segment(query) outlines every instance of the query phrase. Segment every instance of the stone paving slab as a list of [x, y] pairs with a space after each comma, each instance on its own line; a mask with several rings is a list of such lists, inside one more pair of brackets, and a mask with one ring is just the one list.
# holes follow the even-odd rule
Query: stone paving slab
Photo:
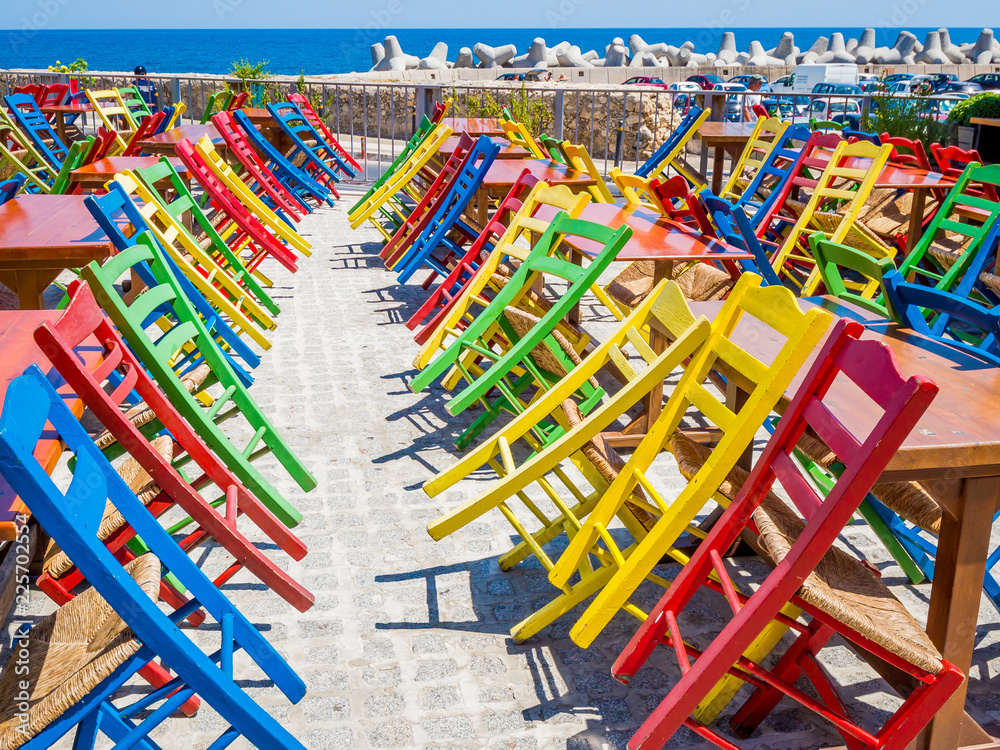
[[[525, 644], [513, 644], [508, 628], [553, 596], [543, 570], [534, 560], [503, 573], [495, 559], [511, 545], [512, 530], [496, 512], [438, 543], [429, 538], [425, 524], [482, 488], [482, 479], [467, 480], [434, 499], [423, 494], [420, 484], [458, 458], [451, 443], [470, 419], [447, 416], [441, 389], [415, 395], [407, 387], [417, 346], [402, 323], [425, 297], [417, 282], [402, 288], [381, 266], [377, 232], [367, 227], [351, 232], [345, 210], [360, 194], [349, 186], [337, 208], [318, 210], [299, 225], [315, 251], [294, 276], [270, 266], [281, 314], [272, 349], [264, 354], [251, 392], [320, 481], [315, 491], [305, 495], [272, 459], [258, 462], [267, 477], [304, 513], [298, 532], [311, 550], [303, 561], [294, 563], [269, 546], [269, 554], [316, 593], [316, 606], [301, 615], [243, 572], [224, 590], [303, 676], [310, 691], [301, 703], [292, 707], [245, 656], [235, 664], [241, 683], [312, 750], [391, 748], [587, 749], [621, 748], [680, 675], [672, 655], [658, 652], [629, 688], [611, 679], [610, 667], [635, 629], [636, 621], [621, 614], [589, 650], [578, 649], [568, 637], [572, 614]], [[742, 747], [759, 750], [808, 749], [842, 744], [831, 727], [785, 702]], [[996, 613], [984, 598], [969, 706], [975, 718], [988, 723], [1000, 719], [995, 676], [1000, 668]], [[895, 702], [872, 673], [842, 644], [825, 650], [823, 663], [846, 689], [853, 709], [879, 720]], [[919, 619], [925, 616], [930, 586], [906, 587], [901, 573], [865, 526], [852, 526], [844, 541], [868, 557]], [[224, 726], [219, 716], [205, 706], [194, 719], [172, 718], [152, 735], [168, 750], [204, 748]], [[715, 632], [723, 621], [725, 603], [710, 597], [693, 604], [682, 623], [686, 633]], [[654, 480], [667, 498], [684, 484], [670, 457], [657, 463]], [[227, 554], [211, 545], [196, 554], [210, 575], [228, 565]], [[583, 318], [597, 338], [612, 329], [609, 316], [586, 304]], [[702, 748], [707, 746], [685, 729], [670, 741], [668, 748]], [[33, 591], [32, 615], [41, 616], [53, 607], [42, 593]], [[218, 635], [210, 630], [194, 636], [208, 644]], [[639, 600], [650, 606], [659, 594], [649, 590]]]

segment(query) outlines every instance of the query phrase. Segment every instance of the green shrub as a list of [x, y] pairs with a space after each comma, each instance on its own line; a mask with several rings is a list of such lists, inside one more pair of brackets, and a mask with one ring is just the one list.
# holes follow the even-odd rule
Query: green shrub
[[947, 145], [951, 138], [951, 128], [948, 123], [937, 120], [932, 114], [932, 108], [937, 100], [892, 96], [882, 91], [871, 94], [869, 108], [863, 115], [860, 125], [860, 129], [878, 134], [887, 133], [892, 137], [901, 137], [913, 140], [921, 140], [924, 144], [939, 143]]
[[990, 91], [977, 94], [956, 104], [949, 113], [948, 121], [961, 126], [969, 126], [972, 117], [995, 118], [1000, 118], [1000, 93]]
[[[496, 98], [493, 91], [484, 89], [477, 95], [469, 91], [466, 100], [467, 116], [473, 118], [502, 118], [504, 106], [509, 108], [512, 117], [523, 124], [533, 136], [540, 135], [551, 116], [548, 106], [539, 93], [538, 98], [533, 98], [522, 81], [520, 89], [511, 91], [509, 103], [505, 105]], [[457, 102], [459, 97], [453, 87], [452, 98]]]

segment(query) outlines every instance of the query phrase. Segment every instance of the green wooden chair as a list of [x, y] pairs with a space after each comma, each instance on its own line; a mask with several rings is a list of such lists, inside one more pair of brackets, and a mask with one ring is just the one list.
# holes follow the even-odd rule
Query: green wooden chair
[[206, 104], [201, 119], [201, 124], [207, 124], [215, 113], [226, 110], [233, 98], [233, 93], [227, 90], [213, 93]]
[[[891, 259], [886, 257], [876, 258], [855, 248], [842, 244], [829, 241], [824, 233], [816, 232], [808, 238], [810, 247], [828, 294], [851, 303], [877, 315], [889, 319], [890, 315], [885, 305], [874, 298], [883, 298], [882, 281], [884, 275], [895, 268]], [[850, 290], [841, 270], [851, 271], [861, 276], [865, 281], [861, 285], [852, 280], [851, 287], [863, 286], [861, 292]]]
[[364, 195], [349, 209], [348, 213], [352, 214], [357, 210], [398, 170], [407, 162], [412, 154], [427, 137], [434, 132], [437, 125], [424, 115], [414, 134], [404, 146], [397, 157], [390, 165], [372, 184]]
[[551, 137], [544, 133], [538, 135], [538, 140], [542, 148], [548, 153], [552, 160], [561, 164], [568, 165], [572, 164], [571, 160], [564, 147], [564, 142]]
[[0, 174], [7, 172], [19, 173], [25, 176], [26, 182], [21, 191], [29, 193], [63, 194], [73, 186], [68, 177], [72, 171], [82, 166], [91, 148], [93, 141], [91, 137], [73, 143], [63, 164], [57, 169], [47, 161], [27, 139], [23, 137], [15, 124], [4, 111], [0, 111], [0, 131], [7, 131], [8, 135], [16, 143], [12, 148], [7, 145], [7, 138], [0, 138]]
[[152, 112], [139, 91], [137, 83], [130, 86], [117, 88], [119, 99], [123, 107], [128, 110], [133, 119], [137, 124], [146, 117], [151, 116]]
[[848, 122], [840, 122], [829, 120], [819, 120], [814, 117], [809, 117], [809, 129], [815, 131], [828, 131], [832, 130], [840, 132], [848, 128], [849, 124]]
[[[174, 405], [202, 438], [261, 501], [286, 525], [294, 526], [303, 518], [251, 463], [261, 455], [272, 453], [303, 490], [309, 491], [316, 486], [316, 479], [299, 460], [265, 415], [231, 367], [183, 293], [166, 259], [150, 236], [145, 241], [115, 255], [101, 266], [94, 262], [82, 269], [82, 277], [90, 284], [95, 296], [126, 340]], [[168, 360], [187, 347], [198, 350], [211, 372], [206, 388], [215, 380], [224, 389], [208, 409], [204, 409], [183, 383]], [[144, 260], [159, 284], [127, 304], [115, 288], [114, 282]], [[217, 426], [224, 420], [239, 418], [250, 427], [252, 438], [243, 448], [237, 447]], [[174, 325], [153, 340], [155, 328], [145, 329], [143, 324], [150, 314], [167, 307]]]

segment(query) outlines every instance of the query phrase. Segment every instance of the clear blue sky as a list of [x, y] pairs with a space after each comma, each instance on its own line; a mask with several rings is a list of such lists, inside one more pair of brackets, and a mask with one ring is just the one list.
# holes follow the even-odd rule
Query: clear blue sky
[[16, 29], [119, 28], [329, 28], [544, 27], [558, 25], [565, 27], [724, 27], [854, 27], [877, 25], [896, 27], [980, 27], [1000, 22], [997, 0], [954, 0], [946, 4], [940, 0], [838, 0], [834, 3], [794, 0], [704, 0], [695, 3], [664, 0], [631, 0], [627, 3], [598, 0], [364, 0], [355, 3], [342, 0], [166, 0], [3, 0], [3, 27]]

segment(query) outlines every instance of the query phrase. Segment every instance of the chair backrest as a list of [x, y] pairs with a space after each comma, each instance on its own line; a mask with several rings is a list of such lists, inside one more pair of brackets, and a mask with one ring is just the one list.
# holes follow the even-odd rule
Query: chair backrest
[[569, 161], [569, 165], [575, 170], [589, 175], [597, 183], [587, 188], [596, 202], [614, 203], [615, 199], [598, 168], [584, 146], [563, 141], [563, 149]]
[[694, 136], [703, 122], [707, 120], [711, 113], [710, 109], [703, 109], [697, 106], [692, 106], [672, 132], [665, 142], [650, 155], [642, 165], [634, 172], [637, 176], [650, 178], [658, 176], [674, 163], [687, 144]]
[[424, 116], [413, 134], [387, 169], [379, 175], [365, 193], [348, 211], [349, 215], [360, 209], [368, 201], [382, 188], [384, 184], [392, 178], [404, 164], [408, 162], [419, 145], [436, 133], [438, 126], [428, 118]]
[[13, 94], [26, 94], [34, 98], [40, 97], [43, 91], [43, 86], [40, 84], [25, 84], [17, 86], [13, 89]]
[[116, 133], [116, 149], [119, 153], [125, 150], [128, 144], [127, 139], [136, 129], [137, 125], [129, 109], [124, 106], [116, 89], [98, 90], [87, 89], [85, 93], [93, 108], [96, 115], [107, 129]]
[[[936, 289], [950, 292], [960, 297], [967, 297], [971, 292], [985, 263], [993, 251], [1000, 225], [1000, 199], [988, 197], [991, 191], [995, 197], [1000, 186], [1000, 165], [982, 166], [974, 162], [967, 165], [933, 217], [914, 249], [900, 264], [900, 270], [906, 278], [922, 277]], [[944, 238], [951, 244], [961, 237], [960, 245], [953, 263], [947, 268], [938, 263], [930, 251]]]
[[894, 137], [886, 132], [881, 134], [880, 145], [888, 144], [892, 146], [893, 150], [890, 156], [890, 162], [932, 171], [932, 167], [923, 144], [919, 139], [911, 139], [899, 136]]
[[742, 208], [733, 206], [727, 201], [714, 195], [707, 187], [701, 192], [700, 196], [715, 224], [719, 238], [731, 246], [747, 251], [753, 255], [753, 259], [738, 261], [744, 270], [761, 276], [765, 285], [782, 284], [771, 265], [771, 261], [754, 232], [747, 217]]
[[117, 134], [114, 130], [110, 131], [103, 127], [99, 127], [87, 157], [85, 163], [90, 164], [108, 157], [116, 143]]
[[[571, 217], [578, 217], [591, 200], [590, 193], [573, 194], [565, 185], [552, 187], [544, 182], [537, 182], [524, 199], [509, 197], [509, 208], [516, 212], [502, 231], [499, 225], [494, 225], [494, 231], [501, 234], [489, 256], [480, 266], [478, 272], [461, 291], [433, 332], [429, 334], [414, 362], [415, 368], [423, 370], [447, 346], [445, 342], [461, 328], [461, 323], [475, 304], [481, 304], [481, 295], [504, 260], [510, 258], [523, 263], [531, 252], [530, 238], [532, 234], [541, 235], [548, 229], [550, 221], [534, 216], [542, 205], [553, 207]], [[548, 252], [555, 253], [561, 248], [553, 242], [548, 248]], [[522, 237], [528, 239], [528, 243], [517, 244]], [[428, 384], [436, 378], [429, 377]]]
[[848, 127], [841, 131], [843, 136], [849, 141], [856, 140], [864, 140], [872, 143], [877, 146], [882, 145], [883, 139], [877, 134], [859, 130]]
[[26, 182], [27, 178], [25, 174], [20, 174], [12, 178], [0, 182], [0, 205], [14, 199]]
[[[768, 230], [772, 220], [779, 214], [786, 220], [790, 217], [794, 217], [797, 213], [787, 209], [784, 202], [803, 189], [810, 193], [815, 189], [820, 177], [827, 167], [834, 151], [844, 140], [840, 132], [827, 133], [810, 132], [809, 137], [797, 152], [796, 158], [789, 163], [785, 161], [785, 170], [791, 173], [783, 177], [778, 188], [772, 192], [772, 199], [765, 210], [759, 212], [753, 219], [759, 237]], [[798, 200], [803, 202], [804, 198], [800, 193]]]
[[525, 149], [530, 153], [532, 157], [541, 159], [548, 158], [546, 153], [538, 144], [522, 122], [514, 120], [500, 119], [499, 124], [503, 132], [503, 137], [507, 139], [512, 145], [521, 147]]
[[131, 115], [134, 122], [139, 123], [142, 119], [151, 115], [152, 113], [147, 103], [140, 92], [137, 83], [130, 86], [117, 88], [118, 99], [120, 103]]
[[233, 98], [233, 93], [228, 90], [223, 90], [212, 94], [206, 103], [201, 119], [201, 124], [207, 124], [212, 116], [218, 112], [226, 110], [229, 103]]
[[65, 83], [53, 83], [44, 87], [38, 100], [39, 106], [53, 106], [62, 104], [69, 98], [69, 85]]
[[[822, 232], [816, 232], [809, 237], [809, 245], [827, 294], [852, 303], [870, 312], [889, 318], [889, 313], [886, 307], [873, 299], [882, 292], [884, 275], [896, 269], [891, 259], [886, 257], [876, 258], [855, 248], [842, 244], [829, 241]], [[861, 276], [864, 280], [860, 291], [849, 289], [843, 275], [843, 269]], [[857, 288], [857, 279], [851, 279], [852, 288]]]
[[163, 107], [162, 111], [166, 114], [166, 118], [162, 121], [155, 134], [159, 134], [172, 129], [177, 126], [182, 115], [187, 109], [185, 102], [176, 102], [176, 103]]
[[[568, 287], [541, 319], [498, 360], [445, 405], [451, 414], [457, 414], [471, 406], [497, 385], [501, 378], [526, 360], [532, 350], [561, 322], [583, 294], [591, 288], [632, 236], [632, 229], [625, 224], [616, 230], [559, 213], [555, 217], [511, 279], [498, 293], [492, 302], [468, 327], [447, 350], [418, 376], [423, 382], [431, 381], [443, 373], [478, 341], [489, 341], [492, 337], [489, 332], [498, 322], [507, 306], [512, 305], [530, 289], [540, 274], [568, 282]], [[572, 242], [575, 237], [603, 245], [602, 249], [585, 268], [573, 262], [556, 257], [553, 250], [567, 239]], [[410, 386], [417, 391], [417, 378]]]
[[719, 197], [731, 201], [736, 199], [743, 193], [743, 186], [739, 185], [740, 180], [751, 180], [766, 161], [771, 151], [780, 145], [783, 133], [792, 123], [785, 122], [776, 117], [762, 117], [757, 120], [747, 144], [733, 167], [729, 177], [721, 192]]
[[276, 177], [246, 140], [241, 129], [236, 126], [232, 113], [227, 110], [213, 116], [212, 123], [223, 139], [230, 153], [237, 158], [249, 177], [256, 183], [256, 191], [267, 196], [273, 208], [281, 210], [287, 218], [297, 222], [309, 211], [308, 207], [297, 199]]
[[849, 124], [846, 120], [841, 122], [829, 120], [822, 120], [812, 117], [809, 120], [809, 126], [812, 131], [834, 131], [839, 132], [845, 130]]
[[49, 162], [54, 169], [59, 169], [68, 155], [69, 151], [38, 107], [37, 103], [33, 97], [23, 93], [5, 96], [4, 100], [12, 118], [31, 141], [34, 146]]
[[650, 183], [650, 194], [663, 214], [670, 219], [683, 223], [707, 236], [712, 237], [716, 235], [715, 229], [698, 197], [691, 189], [686, 179], [678, 174], [665, 180], [660, 177], [652, 179]]
[[621, 193], [627, 204], [651, 209], [658, 212], [665, 213], [659, 199], [653, 195], [650, 185], [651, 180], [640, 176], [626, 174], [617, 168], [612, 168], [610, 175], [612, 180]]
[[[940, 172], [949, 178], [958, 178], [970, 163], [984, 164], [984, 161], [976, 149], [963, 150], [957, 146], [950, 146], [944, 147], [937, 143], [933, 143], [930, 147], [933, 156]], [[970, 185], [968, 190], [978, 189], [992, 201], [1000, 200], [994, 185], [984, 185], [980, 186]]]
[[[344, 161], [352, 166], [356, 174], [362, 171], [361, 166], [339, 142], [305, 96], [299, 93], [292, 93], [288, 98], [290, 102], [294, 103], [300, 112], [304, 116], [311, 126], [321, 133], [326, 143], [337, 151]], [[435, 124], [439, 123], [440, 119], [431, 121]]]
[[[234, 651], [242, 648], [289, 699], [297, 703], [306, 693], [305, 684], [261, 633], [206, 576], [143, 505], [103, 455], [36, 364], [9, 385], [0, 420], [0, 472], [51, 537], [146, 648], [169, 664], [185, 685], [205, 695], [224, 718], [257, 746], [299, 748], [303, 747], [247, 695], [228, 669], [222, 668], [177, 624], [200, 606], [221, 624], [223, 665]], [[191, 595], [192, 602], [173, 613], [163, 612], [95, 534], [109, 500], [157, 559]], [[38, 440], [46, 429], [54, 431], [76, 459], [73, 480], [63, 492], [33, 454]]]
[[342, 155], [343, 150], [337, 142], [328, 143], [324, 137], [312, 124], [297, 104], [288, 101], [276, 103], [268, 103], [267, 109], [289, 139], [293, 141], [299, 150], [315, 160], [317, 168], [328, 173], [331, 179], [340, 180], [344, 178], [353, 178], [356, 174], [356, 170]]
[[49, 161], [40, 154], [26, 135], [20, 132], [14, 121], [0, 108], [0, 131], [6, 131], [4, 137], [0, 139], [0, 165], [7, 165], [11, 173], [24, 175], [26, 179], [25, 192], [38, 193], [49, 193], [60, 170], [53, 168]]
[[538, 135], [538, 142], [549, 158], [558, 163], [569, 166], [570, 160], [564, 148], [564, 142], [551, 137], [544, 133]]
[[158, 113], [146, 116], [138, 125], [135, 131], [130, 138], [122, 156], [137, 156], [142, 155], [142, 147], [141, 142], [154, 135], [167, 116], [166, 112], [158, 112]]
[[226, 107], [226, 110], [232, 112], [241, 109], [245, 107], [250, 97], [250, 92], [244, 91], [233, 96]]
[[945, 291], [907, 282], [899, 271], [891, 270], [884, 278], [886, 303], [895, 320], [919, 333], [944, 342], [1000, 367], [1000, 349], [997, 344], [1000, 337], [1000, 307], [988, 309], [966, 298], [958, 297]]
[[799, 161], [808, 151], [806, 147], [813, 135], [805, 125], [799, 124], [787, 127], [780, 136], [776, 137], [770, 150], [748, 184], [732, 204], [748, 213], [752, 227], [756, 228], [768, 217], [771, 208], [783, 193], [786, 183], [797, 170]]

